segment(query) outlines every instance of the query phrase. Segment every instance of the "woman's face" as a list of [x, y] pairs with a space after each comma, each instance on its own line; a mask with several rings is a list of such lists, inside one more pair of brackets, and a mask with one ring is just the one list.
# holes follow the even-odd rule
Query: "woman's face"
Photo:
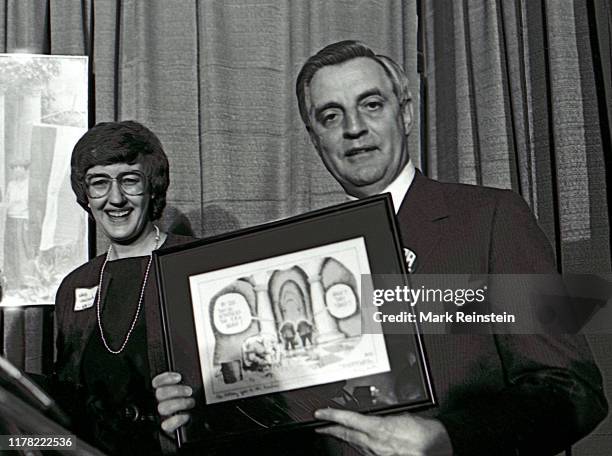
[[[88, 188], [88, 200], [91, 211], [98, 227], [113, 243], [129, 244], [138, 238], [149, 221], [149, 213], [150, 195], [147, 180], [139, 163], [134, 164], [118, 163], [109, 165], [98, 165], [88, 169], [85, 176], [85, 181]], [[108, 185], [110, 185], [108, 193], [102, 196], [97, 196], [104, 194]]]

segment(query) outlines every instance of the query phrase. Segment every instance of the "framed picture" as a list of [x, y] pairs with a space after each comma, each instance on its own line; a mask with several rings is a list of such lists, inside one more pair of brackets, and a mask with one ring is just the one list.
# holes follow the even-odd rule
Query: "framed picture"
[[386, 334], [381, 324], [370, 321], [364, 331], [365, 300], [362, 291], [385, 286], [377, 282], [381, 274], [407, 278], [390, 196], [384, 195], [348, 203], [249, 229], [155, 252], [155, 258], [169, 368], [182, 374], [184, 383], [193, 386], [197, 406], [189, 423], [180, 430], [179, 445], [201, 439], [221, 440], [254, 433], [288, 430], [296, 427], [322, 425], [312, 417], [317, 408], [336, 407], [367, 413], [380, 413], [426, 407], [433, 404], [433, 394], [420, 337], [416, 330], [404, 335]]
[[76, 202], [70, 184], [70, 156], [75, 143], [88, 128], [88, 57], [38, 55], [32, 54], [0, 54], [0, 305], [13, 306], [37, 304], [53, 304], [59, 283], [73, 269], [88, 260], [88, 225], [87, 214]]

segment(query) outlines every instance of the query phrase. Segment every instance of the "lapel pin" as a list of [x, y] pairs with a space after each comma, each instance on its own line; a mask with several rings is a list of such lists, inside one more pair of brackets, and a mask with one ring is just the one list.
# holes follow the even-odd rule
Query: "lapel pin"
[[413, 273], [415, 268], [414, 267], [415, 262], [417, 257], [415, 253], [409, 249], [404, 247], [403, 249], [405, 258], [405, 260], [408, 270], [409, 273]]

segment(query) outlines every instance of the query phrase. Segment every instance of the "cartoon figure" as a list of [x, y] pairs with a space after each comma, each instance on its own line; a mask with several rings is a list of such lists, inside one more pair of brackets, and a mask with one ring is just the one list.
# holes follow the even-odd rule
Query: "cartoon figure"
[[252, 336], [244, 340], [242, 347], [242, 358], [245, 369], [256, 371], [266, 371], [271, 370], [272, 366], [280, 362], [280, 352], [275, 336], [268, 334]]
[[295, 341], [296, 333], [295, 326], [293, 322], [289, 321], [285, 321], [281, 326], [279, 332], [283, 341], [284, 341], [284, 346], [285, 350], [289, 351], [294, 349], [296, 345], [296, 339]]
[[17, 160], [9, 165], [10, 172], [6, 192], [6, 209], [5, 242], [4, 267], [6, 274], [7, 287], [14, 291], [25, 285], [26, 277], [31, 274], [30, 268], [31, 248], [28, 236], [29, 210], [28, 200], [29, 178], [29, 161]]
[[303, 347], [306, 348], [308, 342], [311, 346], [313, 345], [312, 340], [313, 326], [309, 321], [305, 320], [299, 320], [297, 327], [297, 331], [301, 339]]

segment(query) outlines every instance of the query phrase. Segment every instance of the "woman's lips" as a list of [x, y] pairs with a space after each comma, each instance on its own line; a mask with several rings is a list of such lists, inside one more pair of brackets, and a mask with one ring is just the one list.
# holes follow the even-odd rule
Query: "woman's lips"
[[120, 220], [130, 215], [131, 210], [125, 209], [123, 210], [118, 210], [106, 211], [106, 213], [111, 219], [116, 220]]

